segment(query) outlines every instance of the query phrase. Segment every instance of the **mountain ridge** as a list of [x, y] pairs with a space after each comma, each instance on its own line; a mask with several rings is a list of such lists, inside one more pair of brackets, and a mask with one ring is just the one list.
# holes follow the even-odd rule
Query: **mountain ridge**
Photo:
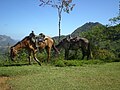
[[79, 27], [70, 34], [73, 36], [79, 36], [81, 32], [85, 32], [92, 29], [93, 27], [100, 26], [105, 26], [98, 22], [89, 22], [87, 23], [86, 23], [83, 25]]

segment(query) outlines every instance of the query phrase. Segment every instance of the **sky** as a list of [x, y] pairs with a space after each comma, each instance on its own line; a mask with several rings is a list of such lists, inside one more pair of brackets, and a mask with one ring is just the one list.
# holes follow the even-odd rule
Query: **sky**
[[[57, 36], [59, 35], [58, 30], [58, 16], [57, 9], [53, 8], [49, 6], [41, 7], [39, 6], [40, 4], [39, 0], [0, 0], [0, 35], [6, 35], [16, 40], [20, 40], [24, 38], [26, 36], [33, 30], [37, 36], [40, 33], [44, 33], [44, 34], [52, 37]], [[75, 6], [72, 11], [68, 14], [64, 12], [62, 13], [61, 30], [61, 34], [63, 35], [67, 35], [73, 32], [74, 30], [88, 22], [98, 22], [104, 25], [108, 24], [109, 22], [110, 24], [109, 19], [118, 15], [119, 9], [119, 0], [73, 0], [73, 2], [75, 5]]]

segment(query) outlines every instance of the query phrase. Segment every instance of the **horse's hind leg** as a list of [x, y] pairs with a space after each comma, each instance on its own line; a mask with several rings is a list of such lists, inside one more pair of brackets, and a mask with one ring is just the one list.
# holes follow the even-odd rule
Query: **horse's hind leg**
[[91, 53], [87, 52], [87, 60], [89, 60], [90, 56], [90, 54]]
[[49, 62], [50, 58], [51, 47], [50, 49], [50, 47], [46, 47], [46, 51], [48, 56], [47, 57], [47, 62]]
[[87, 55], [87, 60], [90, 59], [91, 59], [92, 53], [91, 52], [90, 43], [88, 43]]
[[87, 60], [89, 60], [89, 55], [87, 55]]
[[87, 53], [87, 60], [91, 59], [92, 58], [92, 54], [89, 50]]

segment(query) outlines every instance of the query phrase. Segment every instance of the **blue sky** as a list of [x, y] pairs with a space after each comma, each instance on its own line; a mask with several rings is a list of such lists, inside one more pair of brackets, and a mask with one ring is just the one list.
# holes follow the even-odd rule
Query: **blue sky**
[[[11, 37], [14, 39], [20, 40], [30, 33], [33, 29], [35, 33], [36, 34], [43, 33], [49, 36], [53, 37], [58, 35], [58, 16], [57, 9], [48, 6], [44, 7], [40, 7], [39, 4], [40, 4], [39, 0], [0, 0], [0, 35], [6, 35]], [[76, 29], [84, 24], [88, 22], [99, 22], [105, 25], [109, 23], [109, 19], [118, 15], [118, 8], [119, 10], [118, 4], [119, 0], [73, 0], [73, 4], [74, 2], [76, 5], [73, 10], [70, 14], [62, 13], [62, 17], [61, 28], [62, 29], [61, 34], [66, 35], [71, 33]]]

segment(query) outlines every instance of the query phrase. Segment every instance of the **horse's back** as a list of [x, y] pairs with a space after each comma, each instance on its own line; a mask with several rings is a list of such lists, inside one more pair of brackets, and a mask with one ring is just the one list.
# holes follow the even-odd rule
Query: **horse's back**
[[81, 40], [86, 43], [89, 43], [89, 40], [86, 38], [82, 38], [78, 39]]
[[50, 37], [48, 35], [48, 43], [49, 43], [53, 44], [54, 42], [54, 40]]
[[47, 36], [46, 38], [45, 36], [45, 41], [41, 43], [43, 43], [41, 47], [46, 46], [44, 47], [48, 46], [46, 47], [52, 47], [52, 46], [54, 43], [54, 41], [51, 37]]

